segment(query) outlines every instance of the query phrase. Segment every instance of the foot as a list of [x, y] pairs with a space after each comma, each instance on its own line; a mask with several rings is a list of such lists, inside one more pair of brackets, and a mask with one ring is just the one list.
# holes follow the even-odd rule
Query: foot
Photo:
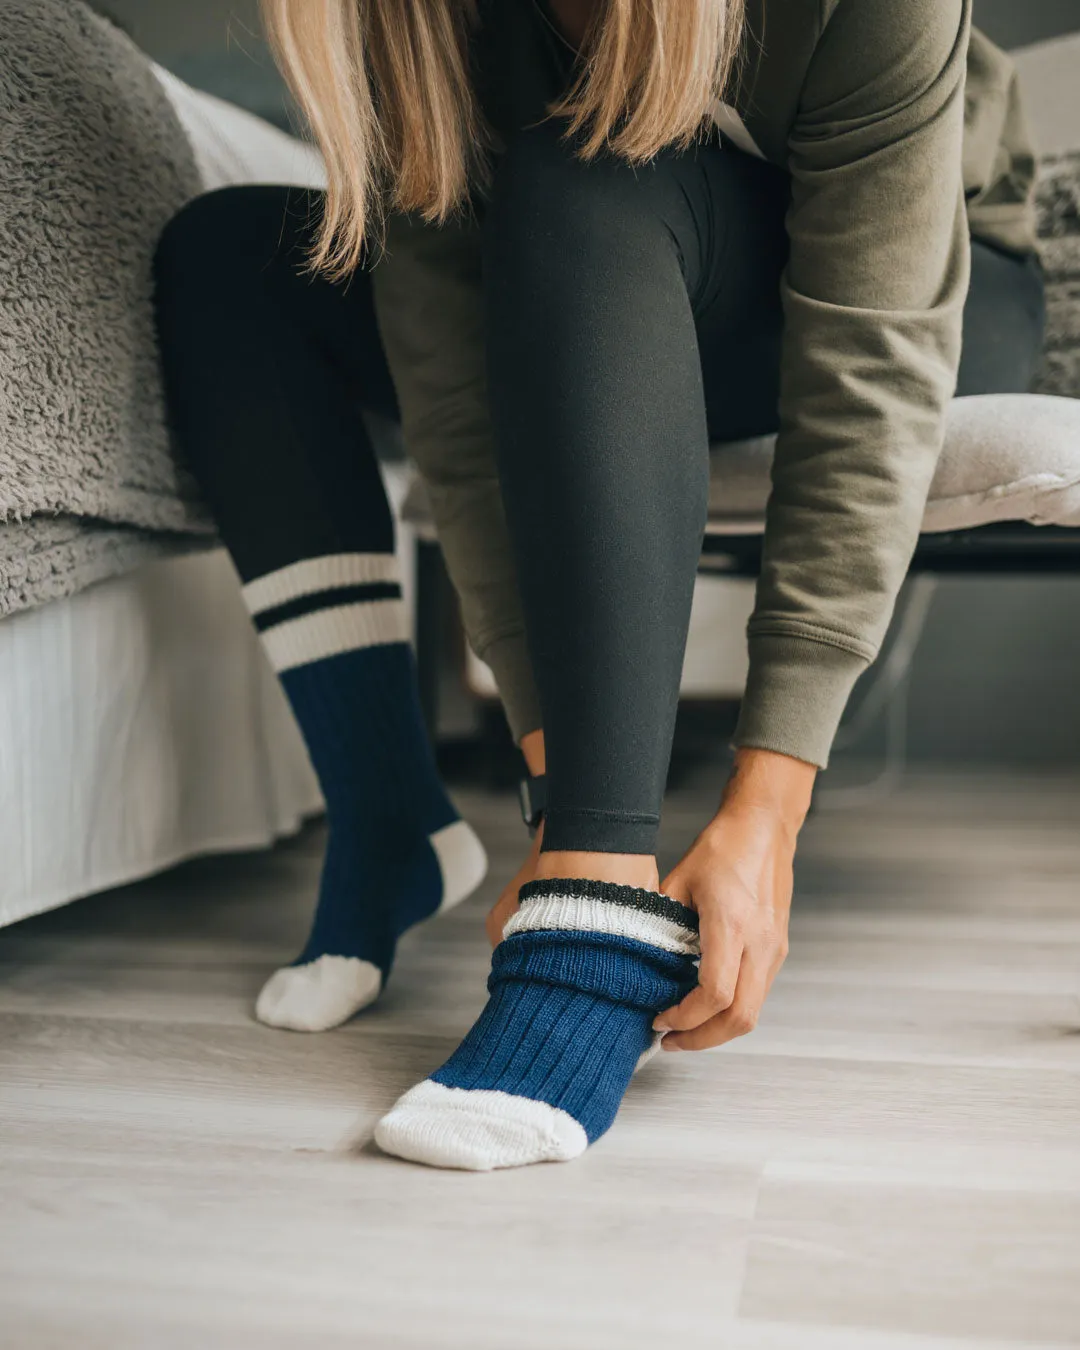
[[575, 852], [543, 852], [544, 825], [541, 821], [528, 855], [521, 867], [504, 889], [486, 918], [486, 932], [493, 948], [502, 940], [505, 927], [518, 908], [521, 888], [530, 882], [568, 877], [608, 882], [656, 892], [659, 888], [659, 877], [655, 858], [648, 855], [624, 855]]
[[495, 950], [487, 1006], [454, 1055], [429, 1079], [409, 1091], [377, 1126], [375, 1140], [384, 1151], [432, 1166], [484, 1170], [575, 1158], [611, 1127], [635, 1067], [653, 1047], [652, 1021], [658, 1013], [680, 1001], [696, 982], [697, 930], [694, 912], [655, 892], [602, 882], [553, 880], [525, 885], [519, 910], [507, 923], [505, 940]]
[[342, 1024], [378, 998], [391, 968], [397, 939], [411, 927], [460, 903], [480, 885], [487, 871], [487, 856], [473, 829], [464, 821], [456, 820], [426, 837], [421, 837], [409, 857], [381, 867], [364, 864], [363, 851], [332, 826], [316, 915], [309, 942], [296, 962], [275, 972], [263, 987], [254, 1009], [258, 1020], [273, 1027], [308, 1032], [323, 1031]]

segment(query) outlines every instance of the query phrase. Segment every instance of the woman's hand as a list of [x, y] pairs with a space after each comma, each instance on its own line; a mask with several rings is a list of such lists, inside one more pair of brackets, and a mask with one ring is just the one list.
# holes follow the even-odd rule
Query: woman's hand
[[698, 985], [679, 1005], [658, 1015], [653, 1028], [665, 1032], [664, 1050], [696, 1050], [714, 1047], [751, 1031], [788, 949], [788, 925], [793, 883], [793, 860], [797, 836], [808, 810], [816, 769], [811, 765], [769, 751], [739, 750], [720, 810], [665, 881], [660, 890], [699, 913], [702, 952]]
[[502, 931], [505, 924], [519, 907], [519, 893], [521, 886], [538, 877], [538, 861], [543, 835], [543, 822], [540, 823], [529, 854], [519, 870], [504, 889], [496, 903], [486, 917], [486, 932], [493, 948], [502, 941]]
[[[486, 918], [486, 932], [493, 948], [502, 941], [502, 931], [505, 924], [518, 907], [518, 896], [521, 886], [538, 877], [538, 863], [543, 837], [543, 821], [541, 820], [528, 856], [519, 870], [505, 888]], [[546, 768], [546, 751], [543, 731], [538, 729], [525, 735], [520, 742], [520, 748], [529, 773], [534, 776], [544, 775]]]

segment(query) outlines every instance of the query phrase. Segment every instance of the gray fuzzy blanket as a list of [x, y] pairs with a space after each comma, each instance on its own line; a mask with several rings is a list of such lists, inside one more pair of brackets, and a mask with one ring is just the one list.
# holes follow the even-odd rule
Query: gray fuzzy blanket
[[75, 0], [0, 0], [0, 548], [0, 616], [53, 599], [158, 556], [212, 540], [212, 526], [190, 479], [176, 466], [166, 430], [152, 308], [151, 262], [154, 245], [166, 221], [201, 188], [191, 147], [145, 56], [121, 33]]

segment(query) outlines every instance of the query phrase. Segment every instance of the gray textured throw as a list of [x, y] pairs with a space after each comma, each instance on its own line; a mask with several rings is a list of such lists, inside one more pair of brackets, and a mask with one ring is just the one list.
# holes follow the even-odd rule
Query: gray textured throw
[[1047, 334], [1043, 364], [1036, 383], [1036, 392], [1080, 398], [1080, 149], [1069, 154], [1046, 159], [1042, 164], [1038, 194], [1039, 229], [1047, 287]]
[[162, 554], [183, 550], [212, 538], [211, 525], [190, 480], [177, 469], [166, 432], [152, 311], [151, 258], [161, 228], [201, 188], [191, 148], [147, 60], [126, 37], [75, 0], [0, 0], [0, 616], [54, 599]]

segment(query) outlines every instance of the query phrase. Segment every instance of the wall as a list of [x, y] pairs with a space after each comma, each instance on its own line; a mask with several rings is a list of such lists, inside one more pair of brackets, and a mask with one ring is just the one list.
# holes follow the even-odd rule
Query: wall
[[118, 20], [151, 56], [194, 85], [238, 103], [283, 126], [288, 124], [289, 110], [284, 89], [261, 35], [258, 0], [91, 0]]
[[994, 41], [1009, 49], [1080, 29], [1080, 0], [1025, 0], [1025, 4], [1013, 0], [975, 0], [975, 20]]

